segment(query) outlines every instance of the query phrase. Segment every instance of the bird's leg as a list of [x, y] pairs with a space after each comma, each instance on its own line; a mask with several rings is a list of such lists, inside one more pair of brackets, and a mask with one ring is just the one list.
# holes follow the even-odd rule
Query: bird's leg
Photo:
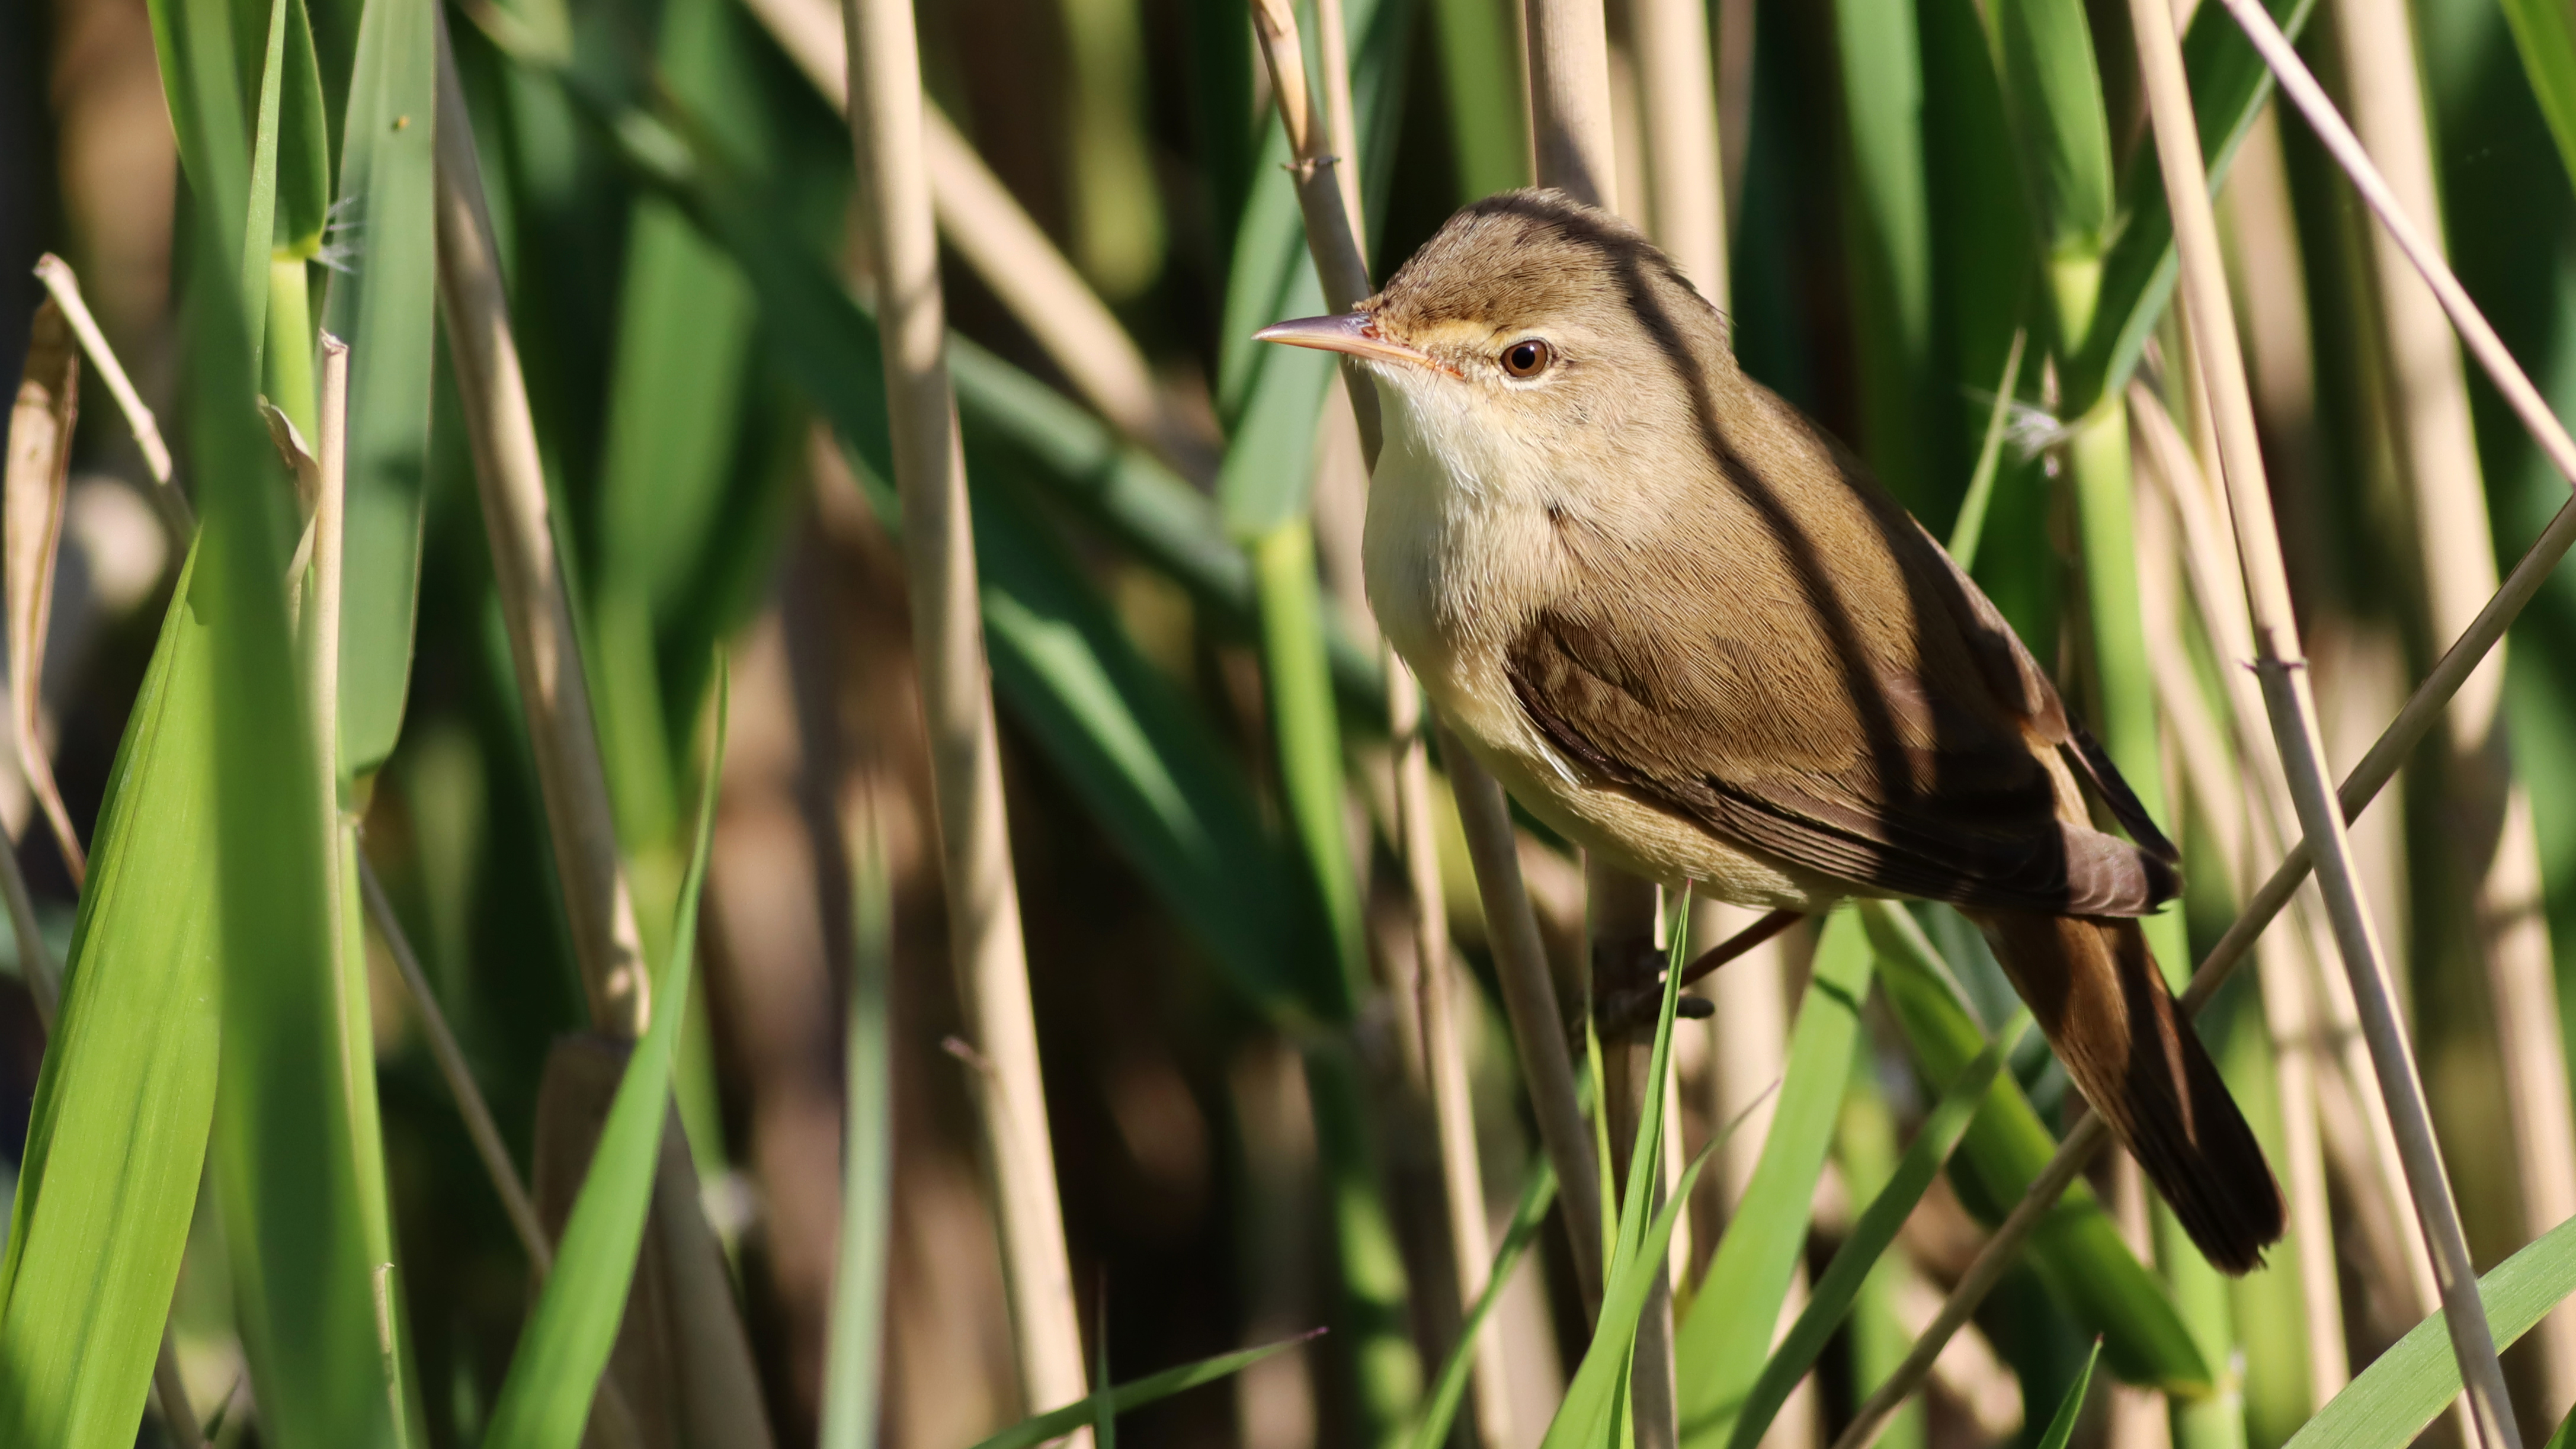
[[[1635, 980], [1599, 994], [1600, 1007], [1596, 1014], [1604, 1039], [1625, 1033], [1651, 1032], [1662, 993], [1662, 973], [1654, 969], [1651, 958]], [[1785, 908], [1772, 911], [1691, 960], [1682, 970], [1681, 983], [1685, 988], [1778, 935], [1803, 917], [1803, 912]], [[1677, 1003], [1676, 1014], [1684, 1018], [1701, 1018], [1713, 1014], [1714, 1004], [1705, 998], [1685, 996]]]

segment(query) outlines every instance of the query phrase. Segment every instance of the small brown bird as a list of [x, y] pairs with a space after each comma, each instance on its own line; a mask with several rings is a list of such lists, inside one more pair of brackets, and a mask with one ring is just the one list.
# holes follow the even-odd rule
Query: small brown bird
[[[2283, 1232], [2283, 1202], [2255, 1138], [2162, 980], [2136, 920], [2176, 894], [2175, 851], [1987, 598], [1846, 449], [1737, 367], [1722, 316], [1631, 226], [1554, 192], [1520, 190], [1463, 210], [1355, 311], [1268, 327], [1261, 339], [1341, 352], [1364, 362], [1380, 393], [1385, 432], [1363, 536], [1366, 590], [1384, 632], [1454, 729], [1524, 805], [1570, 839], [1635, 873], [1753, 907], [1818, 912], [1851, 895], [1947, 901], [1978, 923], [2077, 1086], [2126, 1144], [2213, 1264], [2244, 1273]], [[2094, 829], [2087, 794], [2137, 843]]]

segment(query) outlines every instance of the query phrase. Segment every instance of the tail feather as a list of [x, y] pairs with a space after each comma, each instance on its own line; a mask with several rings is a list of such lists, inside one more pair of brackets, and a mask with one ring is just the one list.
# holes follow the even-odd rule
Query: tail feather
[[2071, 1077], [2172, 1207], [2186, 1232], [2214, 1266], [2239, 1275], [2260, 1265], [2263, 1251], [2284, 1232], [2284, 1205], [2262, 1150], [2194, 1030], [2182, 1018], [2135, 921], [1981, 912], [1977, 921]]

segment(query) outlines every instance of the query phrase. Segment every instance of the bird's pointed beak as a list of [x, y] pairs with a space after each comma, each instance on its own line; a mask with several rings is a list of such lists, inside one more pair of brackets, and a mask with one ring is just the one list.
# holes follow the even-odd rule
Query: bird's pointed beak
[[1427, 367], [1437, 367], [1430, 356], [1381, 334], [1373, 315], [1365, 310], [1280, 322], [1254, 333], [1256, 340], [1337, 352], [1367, 360], [1398, 362]]

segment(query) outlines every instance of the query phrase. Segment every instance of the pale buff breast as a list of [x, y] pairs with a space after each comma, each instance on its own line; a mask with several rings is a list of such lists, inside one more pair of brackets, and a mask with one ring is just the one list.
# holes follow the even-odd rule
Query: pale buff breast
[[[1760, 908], [1820, 909], [1849, 892], [1840, 883], [1742, 851], [1688, 819], [1601, 784], [1551, 746], [1525, 716], [1504, 672], [1505, 650], [1534, 606], [1552, 596], [1566, 562], [1547, 508], [1567, 505], [1542, 479], [1515, 478], [1479, 445], [1487, 434], [1467, 420], [1421, 409], [1404, 390], [1382, 385], [1384, 441], [1369, 501], [1363, 540], [1364, 581], [1378, 624], [1449, 725], [1522, 806], [1571, 841], [1637, 874], [1674, 886], [1687, 879], [1723, 901]], [[1419, 399], [1436, 410], [1441, 399]]]

